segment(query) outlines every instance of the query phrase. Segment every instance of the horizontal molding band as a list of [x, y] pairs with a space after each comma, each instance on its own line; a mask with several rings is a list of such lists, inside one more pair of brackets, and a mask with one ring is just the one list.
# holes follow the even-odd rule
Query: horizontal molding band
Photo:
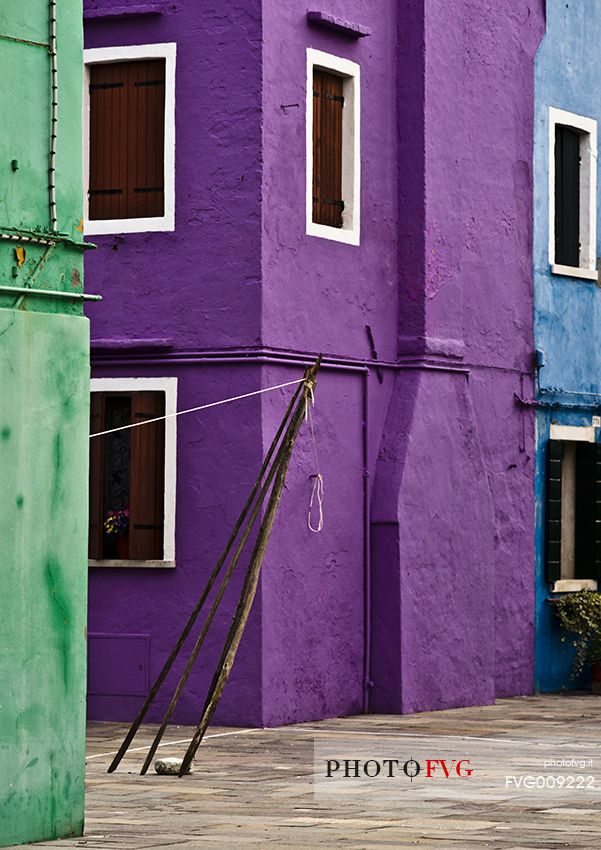
[[[117, 340], [112, 341], [102, 340], [100, 348], [93, 339], [91, 343], [93, 362], [99, 365], [143, 364], [168, 363], [175, 365], [248, 363], [274, 363], [305, 366], [313, 363], [317, 353], [264, 349], [183, 350], [147, 351], [142, 350], [146, 341], [130, 341], [130, 345], [123, 345]], [[323, 368], [362, 372], [367, 372], [372, 368], [388, 369], [394, 371], [417, 370], [468, 373], [469, 369], [463, 364], [455, 364], [430, 360], [415, 360], [395, 363], [383, 360], [364, 360], [325, 354], [322, 363]]]
[[174, 345], [172, 338], [124, 339], [99, 338], [90, 340], [90, 346], [92, 351], [107, 351], [111, 352], [130, 351], [151, 351], [172, 349]]
[[148, 15], [163, 15], [165, 10], [163, 3], [147, 3], [145, 4], [138, 4], [115, 6], [109, 6], [93, 9], [84, 9], [83, 14], [83, 19], [90, 20], [108, 18], [121, 18]]
[[557, 400], [552, 401], [533, 399], [526, 399], [514, 392], [514, 398], [517, 404], [522, 407], [538, 409], [559, 410], [588, 411], [601, 411], [601, 399], [598, 403], [590, 402], [565, 402]]

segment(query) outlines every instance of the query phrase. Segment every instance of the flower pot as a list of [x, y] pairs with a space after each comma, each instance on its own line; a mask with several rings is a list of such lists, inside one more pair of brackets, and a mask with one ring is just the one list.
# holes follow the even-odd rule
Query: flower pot
[[601, 662], [597, 661], [598, 662], [592, 662], [591, 666], [592, 674], [592, 693], [601, 695]]
[[117, 559], [122, 560], [127, 560], [129, 557], [129, 539], [128, 535], [121, 535], [116, 538]]

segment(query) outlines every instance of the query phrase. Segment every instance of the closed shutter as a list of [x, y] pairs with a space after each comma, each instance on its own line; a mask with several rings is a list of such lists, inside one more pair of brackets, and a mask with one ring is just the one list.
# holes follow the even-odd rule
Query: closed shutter
[[561, 579], [561, 533], [562, 511], [562, 475], [563, 445], [561, 441], [549, 440], [547, 447], [546, 516], [546, 577], [549, 582], [554, 582]]
[[165, 59], [90, 65], [90, 156], [89, 179], [89, 219], [113, 219], [163, 216], [164, 212], [164, 125], [165, 103]]
[[598, 585], [598, 589], [601, 590], [601, 444], [595, 442], [594, 447], [595, 479], [594, 484], [595, 513], [594, 536], [594, 559], [592, 563], [593, 568], [590, 577], [596, 580]]
[[580, 579], [596, 579], [601, 589], [601, 445], [594, 443], [578, 443], [576, 447], [576, 512], [575, 535], [576, 567], [575, 578]]
[[314, 70], [313, 81], [313, 213], [312, 217], [314, 222], [335, 227], [342, 228], [342, 218], [344, 205], [342, 197], [342, 112], [344, 103], [342, 78], [320, 70]]
[[555, 152], [555, 263], [578, 268], [580, 264], [580, 134], [571, 128], [558, 125], [556, 129]]
[[[164, 446], [165, 422], [160, 421], [131, 429], [130, 531], [129, 536], [129, 555], [133, 559], [159, 560], [163, 558], [164, 494], [164, 465], [165, 461]], [[165, 415], [164, 393], [154, 392], [137, 392], [132, 394], [132, 424]]]
[[[102, 559], [103, 529], [104, 475], [104, 437], [90, 440], [89, 495], [89, 559]], [[104, 393], [92, 393], [90, 407], [90, 433], [97, 433], [104, 430]]]

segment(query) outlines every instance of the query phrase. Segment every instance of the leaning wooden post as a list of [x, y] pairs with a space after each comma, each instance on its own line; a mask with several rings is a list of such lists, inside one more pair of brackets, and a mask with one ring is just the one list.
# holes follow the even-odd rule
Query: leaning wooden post
[[285, 483], [286, 475], [295, 441], [301, 428], [309, 398], [312, 394], [316, 376], [321, 360], [321, 355], [307, 372], [303, 388], [303, 394], [284, 440], [285, 448], [276, 473], [275, 480], [265, 515], [259, 531], [240, 598], [217, 669], [213, 678], [200, 721], [181, 765], [179, 777], [183, 776], [189, 771], [192, 761], [203, 738], [223, 690], [232, 667], [256, 592], [261, 566]]
[[201, 610], [219, 574], [254, 501], [266, 471], [269, 465], [299, 395], [303, 387], [302, 383], [296, 390], [287, 408], [281, 423], [260, 469], [256, 482], [215, 567], [200, 598], [192, 611], [186, 624], [180, 636], [152, 687], [145, 701], [133, 722], [122, 744], [106, 772], [110, 773], [115, 770], [127, 751], [141, 724], [170, 670], [180, 650], [194, 625]]
[[165, 715], [152, 743], [141, 770], [139, 774], [143, 775], [147, 772], [181, 694], [198, 656], [216, 612], [247, 541], [274, 477], [280, 467], [284, 454], [287, 449], [287, 436], [293, 425], [292, 420], [275, 459], [273, 465], [269, 471], [243, 532], [221, 582], [211, 608], [198, 637], [186, 666], [182, 674]]

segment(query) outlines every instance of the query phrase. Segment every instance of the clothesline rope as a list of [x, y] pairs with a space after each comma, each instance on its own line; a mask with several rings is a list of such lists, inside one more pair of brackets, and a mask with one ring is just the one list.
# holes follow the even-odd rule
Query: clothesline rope
[[236, 396], [168, 414], [161, 416], [99, 432], [89, 435], [90, 439], [94, 437], [102, 436], [163, 420], [194, 412], [211, 408], [254, 396], [284, 388], [302, 383], [306, 378], [287, 382]]

